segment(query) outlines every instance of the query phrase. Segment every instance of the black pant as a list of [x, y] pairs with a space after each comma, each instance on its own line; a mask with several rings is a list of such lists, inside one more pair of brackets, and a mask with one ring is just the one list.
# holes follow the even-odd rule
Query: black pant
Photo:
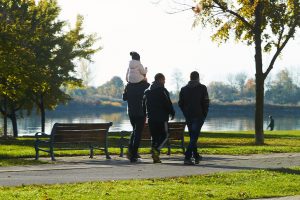
[[168, 124], [167, 122], [163, 122], [151, 120], [148, 120], [149, 127], [152, 139], [151, 144], [152, 148], [154, 148], [159, 151], [163, 147], [166, 142], [168, 138]]
[[145, 121], [145, 117], [137, 116], [129, 116], [130, 122], [133, 128], [133, 130], [130, 139], [128, 150], [131, 155], [132, 158], [137, 158], [138, 149], [140, 145], [141, 135], [144, 127]]

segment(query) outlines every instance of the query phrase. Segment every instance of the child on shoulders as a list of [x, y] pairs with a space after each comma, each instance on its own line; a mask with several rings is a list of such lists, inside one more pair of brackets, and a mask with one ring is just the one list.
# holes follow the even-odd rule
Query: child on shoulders
[[136, 52], [130, 52], [130, 54], [132, 58], [132, 60], [130, 60], [128, 69], [126, 75], [126, 81], [130, 83], [138, 83], [142, 81], [147, 81], [146, 75], [147, 73], [147, 67], [144, 68], [140, 61], [140, 55]]

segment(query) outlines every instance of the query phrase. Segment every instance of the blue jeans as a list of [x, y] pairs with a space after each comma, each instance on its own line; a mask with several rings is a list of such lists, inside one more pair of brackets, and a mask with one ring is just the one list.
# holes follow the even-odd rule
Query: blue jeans
[[204, 118], [195, 118], [193, 119], [186, 119], [186, 121], [189, 133], [190, 140], [189, 144], [185, 153], [185, 159], [190, 159], [191, 157], [198, 158], [199, 158], [199, 155], [197, 151], [197, 143], [200, 133], [202, 127], [204, 123]]

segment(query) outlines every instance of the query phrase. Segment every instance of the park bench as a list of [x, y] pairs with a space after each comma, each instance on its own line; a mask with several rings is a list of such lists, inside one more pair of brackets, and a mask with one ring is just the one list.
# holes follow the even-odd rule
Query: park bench
[[50, 135], [43, 132], [37, 132], [35, 135], [35, 148], [36, 154], [35, 159], [37, 160], [39, 157], [39, 151], [43, 151], [49, 153], [53, 161], [55, 160], [54, 153], [54, 148], [58, 147], [61, 149], [85, 149], [89, 148], [90, 152], [90, 158], [93, 158], [94, 153], [94, 149], [99, 149], [105, 151], [106, 159], [110, 159], [108, 151], [108, 146], [107, 141], [109, 128], [112, 126], [112, 122], [108, 123], [56, 123], [54, 124]]
[[[166, 144], [167, 149], [168, 147], [167, 155], [171, 155], [171, 148], [174, 147], [178, 147], [182, 149], [183, 153], [185, 152], [184, 141], [184, 135], [186, 123], [184, 122], [168, 122], [168, 134], [169, 134], [167, 143]], [[129, 142], [129, 138], [128, 138], [131, 133], [131, 131], [121, 131], [120, 146], [120, 157], [123, 157], [124, 153], [124, 148], [128, 147]], [[141, 137], [141, 142], [143, 141], [147, 141], [151, 148], [151, 136], [148, 124], [145, 124]]]

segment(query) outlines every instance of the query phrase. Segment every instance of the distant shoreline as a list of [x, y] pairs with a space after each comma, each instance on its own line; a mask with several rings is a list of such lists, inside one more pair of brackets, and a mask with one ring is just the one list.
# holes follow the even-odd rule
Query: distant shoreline
[[[47, 111], [50, 112], [75, 112], [84, 113], [103, 112], [108, 113], [123, 112], [127, 112], [127, 106], [126, 102], [122, 103], [121, 106], [103, 105], [99, 105], [91, 103], [81, 103], [72, 101], [67, 105], [59, 105], [55, 111]], [[254, 104], [241, 105], [229, 104], [214, 104], [214, 103], [210, 105], [209, 112], [209, 116], [216, 116], [222, 114], [222, 116], [254, 116], [255, 108]], [[272, 115], [276, 114], [278, 116], [300, 116], [300, 106], [278, 105], [273, 105], [265, 104], [264, 111], [265, 115]], [[174, 106], [176, 113], [181, 113], [181, 112], [177, 104], [174, 104]]]

